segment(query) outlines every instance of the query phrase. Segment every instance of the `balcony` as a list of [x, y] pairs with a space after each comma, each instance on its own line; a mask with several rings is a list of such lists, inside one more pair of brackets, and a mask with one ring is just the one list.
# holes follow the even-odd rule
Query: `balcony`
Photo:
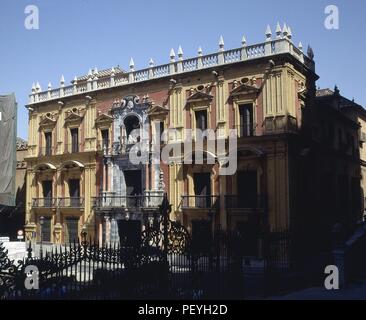
[[55, 208], [57, 205], [57, 199], [55, 198], [33, 198], [32, 201], [32, 207], [35, 208]]
[[98, 141], [97, 144], [97, 151], [101, 153], [105, 156], [110, 155], [112, 154], [112, 150], [113, 150], [110, 144], [105, 141]]
[[258, 209], [262, 210], [266, 208], [266, 197], [263, 195], [259, 195], [256, 197], [248, 198], [238, 195], [225, 195], [225, 205], [226, 209], [243, 209], [243, 210], [247, 209], [249, 210]]
[[82, 151], [82, 144], [80, 143], [78, 144], [65, 144], [64, 147], [64, 153], [67, 154], [78, 153]]
[[58, 198], [58, 207], [61, 208], [83, 208], [84, 206], [84, 198], [76, 197], [73, 197], [69, 198]]
[[218, 209], [219, 207], [219, 196], [205, 195], [200, 195], [188, 196], [184, 195], [183, 197], [182, 195], [182, 209]]
[[235, 128], [237, 130], [237, 134], [239, 138], [249, 137], [253, 137], [256, 136], [256, 132], [257, 124], [251, 124], [249, 125], [236, 125]]
[[164, 195], [164, 191], [145, 191], [144, 195], [124, 196], [116, 195], [109, 193], [103, 193], [98, 197], [93, 197], [93, 207], [100, 209], [128, 208], [131, 209], [142, 209], [140, 208], [149, 209], [157, 209], [161, 205]]
[[38, 156], [51, 156], [56, 154], [56, 148], [51, 146], [46, 146], [48, 147], [39, 147]]

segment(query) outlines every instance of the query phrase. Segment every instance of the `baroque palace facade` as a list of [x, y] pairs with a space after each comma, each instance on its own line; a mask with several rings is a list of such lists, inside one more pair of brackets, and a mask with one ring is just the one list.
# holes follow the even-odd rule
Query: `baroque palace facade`
[[[176, 54], [171, 50], [169, 64], [156, 66], [150, 60], [148, 68], [136, 71], [132, 58], [127, 72], [118, 67], [100, 71], [93, 69], [86, 76], [76, 77], [68, 87], [62, 76], [60, 88], [42, 91], [39, 84], [33, 85], [29, 105], [29, 135], [27, 163], [27, 193], [25, 230], [28, 239], [42, 239], [54, 243], [66, 243], [79, 238], [82, 231], [102, 243], [118, 240], [117, 221], [125, 221], [127, 228], [141, 228], [141, 223], [153, 218], [165, 191], [172, 206], [171, 219], [179, 221], [191, 231], [220, 227], [225, 230], [243, 230], [254, 234], [264, 225], [271, 230], [287, 230], [303, 220], [300, 216], [304, 202], [310, 207], [310, 201], [304, 197], [305, 190], [300, 190], [300, 163], [305, 166], [308, 162], [299, 160], [309, 146], [307, 136], [302, 134], [304, 109], [317, 104], [315, 83], [317, 79], [312, 49], [304, 54], [302, 44], [294, 45], [290, 28], [277, 25], [275, 36], [267, 27], [265, 43], [249, 46], [243, 37], [241, 48], [226, 50], [221, 36], [218, 52], [206, 56], [199, 47], [197, 58], [185, 59], [181, 47]], [[214, 163], [195, 164], [195, 145], [192, 152], [193, 163], [181, 161], [189, 155], [174, 156], [173, 148], [183, 149], [187, 129], [213, 129], [217, 138], [226, 141], [226, 150], [220, 154], [207, 151], [207, 144], [203, 143], [205, 158], [214, 157]], [[151, 162], [152, 143], [166, 129], [175, 129], [174, 135], [169, 135], [163, 146], [172, 146], [169, 162]], [[237, 132], [237, 171], [232, 175], [219, 175], [220, 167], [224, 167], [229, 151], [229, 129]], [[138, 165], [129, 161], [130, 150], [137, 142], [147, 144], [149, 160]], [[352, 136], [355, 146], [359, 145], [357, 124], [347, 122], [344, 126]], [[352, 164], [349, 172], [357, 172], [357, 164]], [[131, 133], [135, 130], [141, 130], [137, 137]], [[40, 217], [44, 217], [41, 230]]]

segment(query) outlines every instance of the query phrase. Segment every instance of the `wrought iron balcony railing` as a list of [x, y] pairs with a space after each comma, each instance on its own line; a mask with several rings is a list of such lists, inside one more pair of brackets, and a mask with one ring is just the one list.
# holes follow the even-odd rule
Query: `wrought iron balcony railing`
[[185, 209], [193, 208], [206, 209], [218, 209], [219, 207], [219, 196], [205, 195], [199, 195], [189, 196], [186, 195], [182, 196], [182, 208]]
[[83, 148], [82, 149], [83, 145], [84, 144], [81, 143], [77, 144], [64, 144], [64, 153], [70, 154], [71, 153], [75, 153], [82, 152]]
[[51, 198], [45, 197], [47, 198], [33, 198], [32, 201], [32, 207], [35, 208], [53, 208], [57, 206], [57, 199], [55, 198]]
[[103, 153], [103, 155], [111, 155], [112, 153], [113, 147], [112, 149], [112, 144], [108, 142], [102, 140], [97, 142], [97, 151], [99, 151]]
[[48, 147], [39, 147], [38, 150], [39, 150], [38, 155], [41, 156], [48, 156], [55, 155], [56, 153], [56, 148], [51, 146], [46, 146]]
[[256, 136], [256, 132], [257, 124], [253, 124], [255, 123], [248, 125], [237, 125], [235, 126], [239, 138], [247, 137], [251, 137]]
[[125, 196], [113, 195], [102, 195], [98, 197], [93, 197], [93, 206], [97, 208], [157, 208], [161, 205], [163, 198], [163, 192], [157, 191], [145, 191], [144, 195]]
[[58, 207], [63, 208], [83, 208], [84, 206], [84, 198], [76, 197], [72, 197], [68, 198], [58, 198]]
[[228, 209], [264, 209], [266, 206], [266, 196], [262, 195], [259, 195], [255, 197], [247, 197], [240, 195], [225, 195], [225, 207]]

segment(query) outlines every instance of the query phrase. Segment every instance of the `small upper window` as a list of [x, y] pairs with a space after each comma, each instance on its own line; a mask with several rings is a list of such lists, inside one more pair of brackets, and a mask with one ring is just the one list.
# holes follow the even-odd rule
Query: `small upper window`
[[196, 122], [196, 128], [201, 130], [204, 131], [207, 129], [207, 111], [205, 110], [201, 110], [203, 111], [197, 111], [195, 112]]

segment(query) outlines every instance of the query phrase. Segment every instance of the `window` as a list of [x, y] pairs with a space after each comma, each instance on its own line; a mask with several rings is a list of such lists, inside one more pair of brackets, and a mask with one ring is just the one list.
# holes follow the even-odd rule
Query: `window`
[[211, 206], [211, 184], [210, 173], [194, 173], [194, 184], [195, 200], [195, 204], [197, 208], [210, 208]]
[[240, 123], [239, 127], [240, 125], [239, 131], [240, 137], [249, 137], [254, 135], [253, 110], [253, 105], [251, 104], [246, 104], [244, 105], [240, 105], [239, 107]]
[[196, 128], [201, 130], [204, 131], [207, 129], [207, 111], [205, 110], [201, 111], [197, 111], [195, 112], [196, 122]]
[[68, 243], [77, 242], [79, 238], [78, 231], [78, 225], [79, 219], [76, 217], [68, 217], [67, 219], [66, 217], [65, 228], [66, 226], [65, 235], [65, 243]]
[[41, 226], [40, 224], [41, 241], [44, 242], [51, 242], [51, 218], [49, 217], [44, 217], [43, 225]]
[[78, 179], [70, 179], [69, 182], [69, 192], [71, 201], [70, 202], [71, 207], [80, 207], [80, 180]]
[[[133, 144], [140, 141], [140, 137], [137, 131], [137, 135], [136, 137], [136, 130], [140, 129], [140, 124], [139, 119], [135, 116], [132, 115], [125, 118], [124, 122], [126, 133], [127, 143], [129, 144]], [[131, 133], [135, 133], [133, 134], [131, 136]]]
[[159, 123], [160, 127], [160, 137], [162, 135], [165, 129], [164, 126], [164, 122], [162, 121]]
[[108, 151], [109, 147], [109, 131], [107, 128], [106, 130], [102, 130], [101, 132], [102, 138], [102, 148], [104, 151]]
[[44, 203], [44, 207], [46, 207], [48, 208], [52, 207], [52, 200], [53, 194], [52, 185], [52, 181], [43, 181], [42, 184], [43, 193]]
[[70, 129], [71, 137], [71, 151], [72, 153], [76, 153], [79, 152], [79, 132], [78, 128], [72, 128], [74, 129]]
[[48, 156], [52, 154], [52, 132], [46, 132], [45, 135], [45, 155]]

